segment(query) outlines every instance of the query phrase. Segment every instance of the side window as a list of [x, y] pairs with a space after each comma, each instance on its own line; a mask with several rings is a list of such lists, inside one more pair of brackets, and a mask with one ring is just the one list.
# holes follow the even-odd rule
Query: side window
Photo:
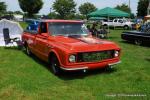
[[47, 26], [45, 22], [41, 22], [40, 25], [40, 33], [47, 33]]
[[123, 20], [124, 23], [129, 21], [127, 21], [127, 20]]
[[122, 23], [123, 23], [123, 20], [120, 20], [117, 22]]
[[115, 19], [114, 22], [117, 22], [117, 19]]

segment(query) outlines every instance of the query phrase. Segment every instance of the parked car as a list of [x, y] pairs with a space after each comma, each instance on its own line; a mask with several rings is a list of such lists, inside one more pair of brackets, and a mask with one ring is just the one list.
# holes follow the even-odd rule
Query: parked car
[[110, 21], [112, 20], [108, 21], [106, 21], [102, 22], [102, 25], [106, 27], [108, 26], [111, 27], [115, 28], [120, 27], [126, 29], [127, 29], [131, 28], [133, 23], [129, 21], [126, 19], [113, 19], [115, 20]]
[[2, 19], [13, 20], [14, 18], [14, 16], [12, 15], [3, 15], [5, 16], [1, 16], [0, 19], [1, 20]]
[[125, 32], [122, 33], [121, 36], [122, 39], [127, 41], [132, 42], [138, 45], [146, 44], [150, 44], [150, 22], [146, 22], [142, 25], [141, 26], [141, 27], [139, 31], [135, 31]]
[[138, 45], [145, 44], [150, 44], [150, 32], [146, 32], [136, 31], [132, 31], [130, 32], [124, 32], [121, 34], [121, 38], [124, 40], [131, 42], [132, 42]]
[[29, 55], [33, 54], [40, 58], [41, 59], [47, 62], [49, 62], [50, 67], [51, 67], [54, 74], [59, 74], [61, 69], [62, 70], [70, 71], [77, 70], [83, 70], [85, 71], [89, 69], [103, 68], [110, 67], [120, 62], [120, 47], [114, 43], [109, 41], [101, 40], [90, 35], [89, 32], [82, 21], [66, 20], [43, 20], [39, 22], [38, 31], [34, 31], [30, 30], [24, 32], [22, 36], [22, 40], [25, 48], [26, 48], [26, 53]]

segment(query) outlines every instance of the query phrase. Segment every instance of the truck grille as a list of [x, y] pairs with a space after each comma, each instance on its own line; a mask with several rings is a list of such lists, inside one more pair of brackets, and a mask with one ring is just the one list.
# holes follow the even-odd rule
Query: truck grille
[[78, 53], [77, 58], [77, 62], [98, 62], [103, 60], [110, 59], [114, 57], [114, 51], [112, 50], [108, 50], [110, 51], [106, 51], [94, 52], [80, 53]]

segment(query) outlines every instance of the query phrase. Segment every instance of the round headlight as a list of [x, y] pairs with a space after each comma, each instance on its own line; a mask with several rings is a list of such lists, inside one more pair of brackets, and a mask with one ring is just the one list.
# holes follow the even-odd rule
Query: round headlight
[[115, 52], [114, 56], [117, 57], [119, 56], [119, 51], [115, 51]]
[[69, 62], [76, 62], [76, 56], [75, 55], [71, 55], [69, 58]]

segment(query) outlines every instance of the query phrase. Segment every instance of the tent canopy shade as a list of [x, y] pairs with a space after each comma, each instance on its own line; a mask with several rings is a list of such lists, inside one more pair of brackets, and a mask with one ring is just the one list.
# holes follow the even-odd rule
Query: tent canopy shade
[[108, 7], [107, 7], [105, 8], [104, 8], [100, 10], [98, 10], [89, 14], [88, 13], [88, 17], [128, 17], [131, 15], [127, 13], [119, 10], [117, 9], [112, 8]]
[[4, 39], [3, 30], [7, 28], [9, 31], [10, 38], [20, 38], [21, 40], [21, 35], [23, 32], [23, 30], [19, 23], [12, 21], [4, 19], [3, 19], [1, 20], [0, 21], [0, 46], [5, 46]]

